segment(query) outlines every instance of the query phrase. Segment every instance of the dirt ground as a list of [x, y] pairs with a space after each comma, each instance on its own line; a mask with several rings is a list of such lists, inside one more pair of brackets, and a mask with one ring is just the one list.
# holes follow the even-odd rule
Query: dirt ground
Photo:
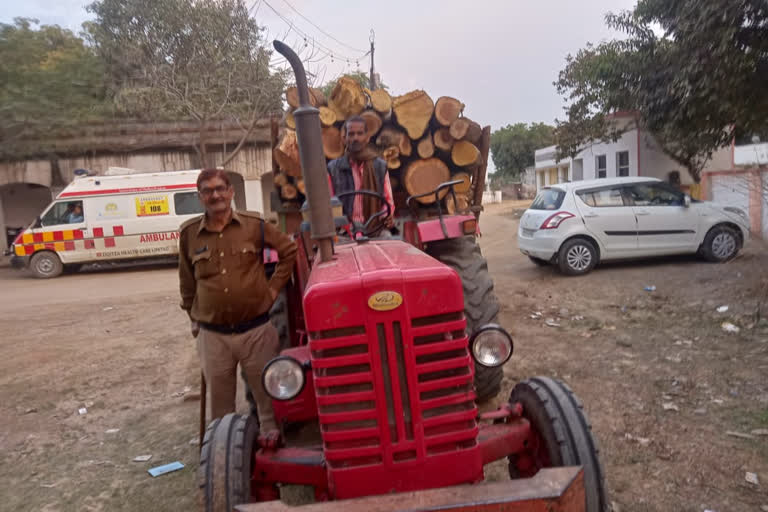
[[[768, 250], [753, 242], [738, 259], [723, 265], [706, 264], [692, 257], [604, 265], [585, 277], [565, 278], [553, 268], [537, 268], [517, 251], [515, 238], [521, 203], [490, 206], [481, 219], [483, 251], [487, 257], [502, 307], [501, 322], [515, 333], [515, 354], [507, 365], [501, 402], [516, 382], [535, 375], [555, 376], [567, 381], [584, 402], [600, 444], [610, 498], [616, 511], [768, 511], [768, 436], [762, 435], [768, 428], [768, 319]], [[164, 265], [116, 271], [88, 271], [47, 281], [34, 279], [0, 266], [0, 480], [2, 484], [0, 510], [187, 510], [195, 507], [197, 455], [198, 400], [183, 401], [199, 387], [199, 366], [184, 314], [179, 309], [175, 269]], [[183, 462], [185, 469], [153, 479], [148, 468], [175, 461]], [[720, 324], [727, 321], [741, 328], [739, 333], [726, 333]], [[132, 462], [138, 455], [153, 455], [149, 462]], [[756, 473], [759, 484], [747, 482], [746, 473]], [[726, 304], [729, 311], [720, 314], [715, 309]], [[657, 291], [643, 291], [652, 284]]]

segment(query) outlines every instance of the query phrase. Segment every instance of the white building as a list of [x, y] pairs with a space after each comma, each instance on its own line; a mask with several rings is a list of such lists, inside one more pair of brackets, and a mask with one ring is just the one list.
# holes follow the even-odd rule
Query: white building
[[[628, 176], [648, 176], [678, 183], [685, 189], [691, 189], [694, 181], [686, 169], [663, 152], [653, 136], [644, 130], [633, 128], [624, 132], [616, 142], [596, 143], [588, 145], [573, 158], [556, 161], [556, 145], [536, 150], [535, 155], [536, 185], [538, 189], [544, 186], [561, 182]], [[715, 153], [705, 168], [705, 172], [731, 169], [733, 165], [731, 148], [727, 148]], [[613, 114], [613, 121], [625, 128], [634, 123], [634, 115], [630, 113]]]

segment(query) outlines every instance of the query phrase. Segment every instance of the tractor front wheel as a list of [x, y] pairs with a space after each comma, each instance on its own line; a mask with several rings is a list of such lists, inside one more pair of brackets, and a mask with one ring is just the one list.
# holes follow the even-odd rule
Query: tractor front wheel
[[[467, 324], [467, 329], [470, 334], [485, 324], [496, 323], [500, 306], [493, 289], [493, 283], [488, 270], [487, 261], [483, 256], [474, 236], [464, 236], [464, 237], [429, 243], [426, 253], [455, 270], [462, 281], [464, 297], [464, 311]], [[494, 397], [500, 392], [503, 375], [502, 366], [490, 368], [475, 363], [475, 374], [474, 383], [478, 401], [486, 401]]]
[[225, 510], [232, 510], [236, 505], [251, 502], [251, 479], [253, 470], [254, 450], [258, 432], [258, 426], [254, 417], [229, 414], [211, 422], [207, 429], [201, 451], [198, 474], [199, 499], [202, 511], [210, 512]]
[[599, 448], [592, 434], [591, 426], [583, 410], [583, 404], [566, 384], [558, 380], [545, 377], [535, 377], [519, 383], [513, 388], [510, 398], [510, 404], [521, 403], [523, 410], [523, 417], [530, 422], [531, 434], [526, 451], [509, 457], [509, 472], [511, 478], [526, 477], [532, 476], [542, 468], [572, 466], [582, 465], [584, 475], [584, 483], [586, 502], [585, 512], [603, 512], [607, 510], [607, 502], [603, 471], [599, 457]]

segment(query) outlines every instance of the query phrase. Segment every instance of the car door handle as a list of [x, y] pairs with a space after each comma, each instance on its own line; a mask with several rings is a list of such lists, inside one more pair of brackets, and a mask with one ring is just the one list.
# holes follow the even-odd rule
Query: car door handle
[[592, 212], [588, 212], [584, 214], [583, 217], [588, 218], [592, 218], [600, 216], [596, 213]]
[[635, 211], [636, 215], [650, 215], [651, 212], [648, 210], [637, 210]]

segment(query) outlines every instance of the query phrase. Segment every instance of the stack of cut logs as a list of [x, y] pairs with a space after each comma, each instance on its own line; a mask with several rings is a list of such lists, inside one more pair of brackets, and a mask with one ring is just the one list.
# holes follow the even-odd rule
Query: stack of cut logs
[[[483, 131], [479, 124], [463, 116], [464, 103], [450, 97], [439, 97], [435, 103], [424, 91], [418, 90], [393, 98], [383, 89], [371, 91], [363, 88], [351, 78], [342, 77], [328, 98], [318, 89], [310, 89], [310, 99], [313, 106], [319, 108], [325, 157], [330, 160], [344, 155], [344, 121], [353, 116], [359, 115], [364, 119], [371, 142], [387, 164], [397, 207], [404, 207], [407, 196], [421, 194], [432, 191], [440, 184], [452, 180], [462, 180], [461, 184], [455, 186], [456, 200], [444, 189], [439, 196], [449, 212], [466, 211], [472, 203], [470, 199], [474, 181], [483, 165], [480, 148]], [[286, 114], [279, 144], [274, 150], [274, 157], [279, 170], [273, 179], [284, 202], [302, 202], [305, 190], [299, 158], [294, 118], [291, 111], [299, 106], [296, 87], [286, 90], [286, 98], [291, 110]], [[435, 195], [418, 198], [419, 203], [427, 208], [435, 202]]]

